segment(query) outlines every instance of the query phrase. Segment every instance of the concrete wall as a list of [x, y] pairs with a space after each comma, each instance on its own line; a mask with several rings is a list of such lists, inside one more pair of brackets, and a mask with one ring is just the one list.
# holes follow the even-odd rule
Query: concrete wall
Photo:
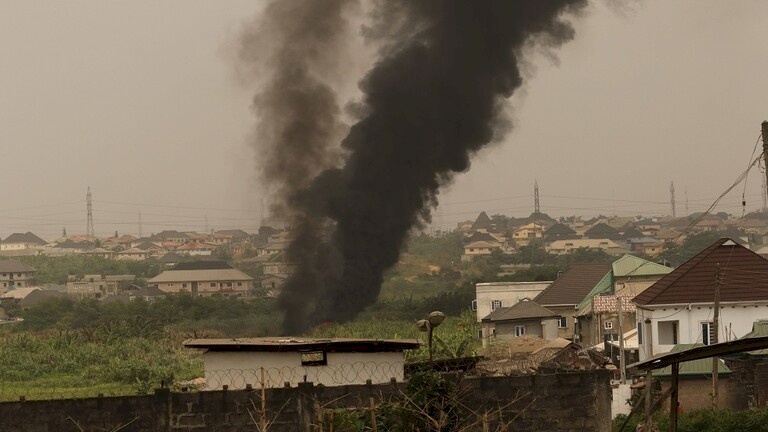
[[[688, 411], [702, 409], [707, 409], [712, 407], [712, 397], [713, 389], [711, 376], [705, 376], [689, 377], [681, 376], [678, 384], [679, 394], [678, 398], [680, 406], [683, 411]], [[736, 410], [745, 408], [743, 400], [740, 396], [740, 384], [729, 376], [720, 376], [718, 380], [718, 408], [727, 408]], [[671, 379], [660, 379], [662, 392], [666, 391], [670, 387]]]
[[350, 353], [342, 353], [326, 352], [327, 365], [302, 366], [301, 353], [294, 351], [290, 352], [206, 352], [203, 356], [206, 380], [209, 390], [219, 390], [225, 384], [232, 388], [244, 388], [247, 383], [257, 387], [262, 381], [262, 367], [267, 387], [281, 387], [287, 382], [294, 386], [302, 382], [307, 381], [328, 386], [344, 384], [363, 384], [370, 379], [373, 384], [386, 383], [393, 379], [402, 382], [404, 375], [404, 357], [402, 352]]
[[[334, 413], [359, 415], [370, 420], [371, 406], [377, 416], [388, 415], [378, 407], [385, 401], [403, 401], [404, 383], [331, 387], [315, 386], [308, 383], [297, 387], [267, 389], [262, 403], [261, 390], [213, 391], [194, 393], [172, 393], [166, 389], [158, 390], [154, 395], [27, 402], [0, 403], [0, 429], [4, 432], [44, 432], [114, 430], [138, 432], [170, 432], [183, 431], [210, 432], [257, 432], [263, 417], [270, 432], [297, 431], [330, 431]], [[582, 431], [609, 432], [611, 427], [609, 371], [598, 371], [507, 377], [467, 378], [460, 382], [461, 389], [457, 394], [462, 407], [460, 416], [464, 424], [474, 424], [469, 430], [491, 430], [571, 432]]]

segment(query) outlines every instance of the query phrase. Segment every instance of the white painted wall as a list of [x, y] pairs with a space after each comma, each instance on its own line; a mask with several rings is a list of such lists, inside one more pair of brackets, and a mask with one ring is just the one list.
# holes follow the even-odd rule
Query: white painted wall
[[242, 389], [247, 384], [252, 384], [254, 388], [260, 388], [263, 367], [266, 387], [282, 387], [286, 381], [295, 386], [304, 380], [327, 386], [334, 386], [350, 384], [364, 384], [370, 379], [374, 384], [389, 382], [392, 377], [401, 382], [404, 377], [404, 357], [402, 352], [348, 353], [327, 352], [327, 366], [301, 366], [301, 353], [295, 351], [289, 352], [206, 352], [203, 356], [207, 389], [213, 390], [220, 389], [226, 384], [232, 389]]
[[479, 322], [485, 317], [492, 312], [491, 307], [492, 300], [502, 300], [502, 307], [510, 307], [524, 298], [532, 299], [553, 282], [551, 281], [542, 281], [540, 282], [502, 282], [480, 283], [476, 284], [477, 320]]
[[[643, 339], [639, 349], [640, 361], [644, 360], [653, 355], [668, 352], [673, 348], [674, 344], [660, 344], [658, 322], [663, 321], [678, 321], [678, 344], [702, 343], [701, 323], [713, 320], [713, 304], [692, 304], [688, 306], [680, 306], [652, 309], [637, 308], [637, 322], [644, 323], [647, 317], [651, 319], [652, 338], [647, 338], [648, 326], [643, 324]], [[754, 322], [763, 319], [768, 319], [768, 302], [746, 304], [732, 303], [721, 303], [720, 315], [719, 336], [720, 342], [738, 339], [751, 331]]]

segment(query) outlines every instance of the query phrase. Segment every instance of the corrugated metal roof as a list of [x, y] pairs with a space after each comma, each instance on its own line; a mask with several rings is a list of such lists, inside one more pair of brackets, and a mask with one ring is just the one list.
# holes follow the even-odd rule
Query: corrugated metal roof
[[[738, 339], [744, 339], [753, 338], [764, 337], [768, 336], [768, 320], [760, 320], [753, 323], [752, 331]], [[752, 356], [768, 356], [768, 348], [732, 355], [735, 357]]]
[[630, 255], [625, 255], [612, 263], [613, 276], [617, 277], [640, 276], [666, 275], [672, 272], [674, 269], [645, 259]]
[[[679, 368], [679, 376], [687, 376], [712, 376], [712, 358], [704, 358], [702, 359], [694, 360], [680, 363]], [[670, 353], [676, 353], [685, 351], [694, 348], [704, 346], [703, 344], [679, 344], [674, 346]], [[654, 376], [664, 377], [672, 375], [671, 366], [652, 371]], [[718, 363], [718, 375], [724, 375], [733, 373], [721, 360]]]
[[714, 303], [716, 271], [719, 265], [720, 283], [720, 302], [748, 302], [768, 300], [768, 261], [755, 253], [728, 238], [722, 238], [665, 276], [633, 299], [639, 306], [650, 305], [682, 304], [693, 303]]
[[583, 309], [587, 306], [591, 305], [592, 298], [601, 294], [609, 293], [613, 293], [613, 283], [614, 285], [613, 273], [609, 272], [604, 276], [576, 307], [577, 311], [581, 313]]
[[570, 268], [534, 299], [535, 302], [543, 306], [558, 305], [578, 305], [590, 292], [606, 275], [611, 269], [611, 263], [576, 264]]
[[209, 270], [167, 270], [155, 277], [148, 280], [149, 283], [193, 282], [197, 282], [218, 281], [222, 280], [227, 281], [239, 281], [237, 280], [248, 281], [253, 280], [253, 278], [242, 272], [236, 269], [211, 269]]

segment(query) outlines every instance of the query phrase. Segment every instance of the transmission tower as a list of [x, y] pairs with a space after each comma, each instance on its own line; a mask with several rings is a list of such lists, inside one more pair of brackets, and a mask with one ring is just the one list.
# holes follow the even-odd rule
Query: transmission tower
[[674, 182], [670, 182], [670, 199], [672, 214], [673, 217], [676, 217], [675, 198], [675, 193]]
[[537, 182], [535, 179], [534, 190], [534, 212], [537, 218], [540, 211], [539, 191]]
[[95, 233], [93, 221], [92, 206], [92, 195], [89, 187], [88, 187], [86, 199], [87, 201], [87, 225], [86, 236], [89, 241], [93, 241], [95, 238]]

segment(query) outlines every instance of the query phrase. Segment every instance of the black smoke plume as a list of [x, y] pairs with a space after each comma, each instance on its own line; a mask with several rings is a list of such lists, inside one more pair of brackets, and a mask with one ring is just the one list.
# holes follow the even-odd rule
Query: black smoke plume
[[[364, 96], [357, 109], [358, 119], [341, 143], [344, 154], [343, 166], [320, 171], [307, 185], [289, 192], [291, 210], [304, 216], [295, 229], [289, 256], [300, 266], [297, 274], [284, 285], [278, 304], [285, 311], [284, 332], [298, 334], [317, 322], [349, 320], [377, 299], [385, 270], [396, 264], [408, 232], [429, 222], [441, 186], [450, 182], [455, 174], [469, 169], [471, 156], [490, 142], [499, 140], [511, 125], [504, 115], [504, 103], [523, 82], [519, 67], [524, 46], [531, 42], [554, 48], [571, 39], [575, 33], [562, 14], [584, 7], [585, 0], [493, 0], [479, 1], [455, 0], [395, 0], [375, 2], [374, 21], [366, 33], [383, 44], [378, 61], [359, 84]], [[301, 7], [311, 9], [327, 2], [305, 1]], [[291, 145], [307, 146], [306, 142]]]

